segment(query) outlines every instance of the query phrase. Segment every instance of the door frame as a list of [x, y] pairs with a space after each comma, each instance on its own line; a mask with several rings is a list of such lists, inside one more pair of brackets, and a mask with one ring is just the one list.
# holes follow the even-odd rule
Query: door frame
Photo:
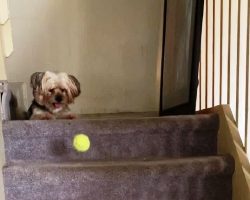
[[195, 20], [194, 28], [193, 43], [191, 67], [191, 75], [189, 91], [189, 97], [188, 102], [171, 108], [165, 109], [163, 107], [163, 89], [164, 77], [163, 73], [164, 69], [164, 62], [166, 58], [165, 55], [166, 29], [167, 5], [167, 1], [169, 0], [164, 0], [163, 25], [163, 29], [162, 50], [161, 71], [160, 90], [160, 103], [159, 114], [162, 115], [172, 115], [189, 114], [193, 114], [195, 113], [197, 93], [197, 90], [199, 82], [198, 78], [199, 68], [200, 57], [201, 43], [202, 24], [204, 5], [204, 0], [196, 0]]

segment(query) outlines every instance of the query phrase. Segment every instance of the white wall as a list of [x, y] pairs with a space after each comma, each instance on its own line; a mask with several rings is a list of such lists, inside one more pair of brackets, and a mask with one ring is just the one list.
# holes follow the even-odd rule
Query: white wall
[[[163, 0], [58, 0], [9, 0], [13, 33], [14, 51], [11, 57], [7, 59], [7, 76], [9, 81], [22, 81], [28, 84], [30, 75], [36, 71], [54, 70], [59, 71], [65, 71], [74, 75], [78, 78], [82, 86], [82, 94], [75, 103], [72, 109], [79, 113], [92, 113], [115, 112], [138, 111], [151, 111], [158, 110], [158, 96], [157, 65], [159, 59], [162, 22]], [[31, 100], [31, 92], [29, 89], [29, 96]]]

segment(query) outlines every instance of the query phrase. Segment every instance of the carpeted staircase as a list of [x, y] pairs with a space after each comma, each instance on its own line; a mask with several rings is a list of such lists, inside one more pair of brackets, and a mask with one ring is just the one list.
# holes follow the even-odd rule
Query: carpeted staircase
[[[230, 155], [217, 155], [217, 135], [219, 123], [218, 115], [212, 115], [201, 115], [158, 117], [102, 118], [92, 119], [42, 121], [27, 121], [23, 120], [11, 121], [3, 121], [3, 128], [6, 156], [6, 166], [3, 168], [6, 200], [232, 200], [232, 175], [234, 171], [234, 161]], [[91, 148], [85, 153], [77, 153], [72, 146], [72, 137], [78, 133], [84, 133], [88, 135], [91, 141]]]

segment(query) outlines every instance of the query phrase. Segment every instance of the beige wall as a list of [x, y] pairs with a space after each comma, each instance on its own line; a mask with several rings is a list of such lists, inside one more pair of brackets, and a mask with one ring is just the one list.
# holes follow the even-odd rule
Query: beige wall
[[[159, 58], [162, 23], [163, 0], [70, 0], [58, 0], [54, 1], [48, 0], [9, 0], [13, 34], [14, 50], [13, 54], [7, 59], [6, 66], [7, 76], [9, 81], [22, 81], [28, 83], [30, 74], [36, 71], [54, 70], [59, 71], [65, 71], [74, 75], [80, 80], [82, 87], [82, 94], [78, 99], [73, 107], [76, 112], [83, 113], [121, 112], [132, 111], [151, 111], [158, 110], [158, 100], [159, 84], [157, 81], [157, 58]], [[29, 91], [29, 97], [31, 97], [30, 89]]]

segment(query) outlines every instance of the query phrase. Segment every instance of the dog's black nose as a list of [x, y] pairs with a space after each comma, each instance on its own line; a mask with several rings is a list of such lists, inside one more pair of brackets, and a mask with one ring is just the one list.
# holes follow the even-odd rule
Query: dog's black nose
[[57, 102], [61, 102], [63, 99], [61, 95], [57, 95], [56, 94], [55, 99]]

